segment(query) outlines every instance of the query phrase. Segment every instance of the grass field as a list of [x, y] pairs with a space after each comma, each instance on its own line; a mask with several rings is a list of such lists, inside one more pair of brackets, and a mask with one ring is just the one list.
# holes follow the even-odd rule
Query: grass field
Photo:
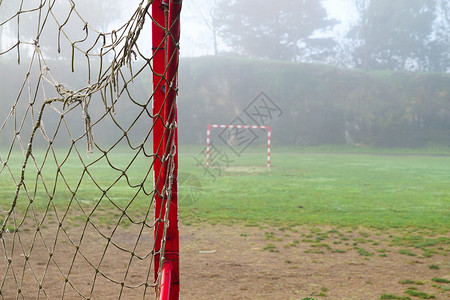
[[[449, 284], [436, 284], [436, 279], [448, 282], [450, 233], [450, 152], [446, 149], [381, 149], [350, 147], [284, 148], [273, 147], [271, 169], [267, 171], [265, 147], [248, 149], [239, 156], [229, 152], [213, 168], [205, 169], [202, 147], [181, 147], [180, 164], [180, 213], [185, 239], [184, 260], [188, 261], [185, 273], [190, 299], [209, 299], [210, 295], [217, 295], [221, 282], [239, 287], [240, 291], [232, 290], [236, 299], [281, 299], [317, 300], [327, 296], [331, 299], [396, 299], [427, 298], [446, 299], [450, 290]], [[216, 255], [202, 259], [195, 250], [205, 248], [218, 250]], [[194, 293], [196, 285], [208, 286], [212, 281], [214, 287], [202, 294]], [[236, 280], [236, 274], [243, 274], [243, 282]], [[256, 278], [250, 270], [256, 270], [261, 275]], [[205, 227], [204, 222], [216, 225]]]
[[[209, 170], [205, 168], [201, 147], [180, 146], [180, 216], [182, 221], [188, 223], [203, 221], [228, 224], [238, 222], [248, 225], [294, 226], [303, 224], [318, 225], [363, 226], [377, 228], [401, 228], [428, 229], [438, 232], [448, 232], [450, 228], [450, 152], [445, 149], [435, 150], [396, 150], [363, 148], [364, 153], [355, 153], [359, 148], [338, 147], [302, 148], [287, 147], [274, 149], [272, 155], [272, 168], [267, 171], [265, 148], [249, 148], [239, 156], [230, 152]], [[101, 203], [99, 210], [121, 212], [115, 207], [137, 212], [145, 211], [148, 206], [148, 196], [129, 189], [124, 177], [120, 177], [121, 171], [111, 170], [105, 159], [89, 167], [89, 175], [85, 172], [76, 153], [67, 154], [62, 152], [56, 154], [56, 159], [61, 166], [59, 178], [56, 185], [68, 185], [74, 191], [79, 184], [78, 205], [87, 208], [94, 206], [102, 193], [92, 182], [91, 175], [100, 185], [107, 186], [119, 177], [119, 182], [108, 191], [109, 199]], [[15, 189], [9, 174], [5, 169], [0, 175], [0, 206], [5, 210], [10, 203]], [[139, 157], [127, 172], [129, 183], [138, 182], [147, 174], [149, 167], [146, 157]], [[109, 162], [120, 170], [126, 167], [132, 158], [122, 152], [118, 151], [109, 155]], [[55, 155], [48, 153], [42, 172], [45, 177], [50, 178], [56, 174]], [[66, 187], [53, 197], [55, 205], [63, 209], [71, 195]], [[28, 191], [37, 193], [36, 199], [45, 198], [43, 185], [30, 180], [27, 184]], [[29, 174], [31, 179], [36, 176], [35, 166], [29, 164]], [[37, 156], [37, 165], [44, 163], [44, 152]], [[44, 209], [48, 204], [35, 201], [33, 206]], [[86, 164], [97, 160], [95, 154], [88, 159], [84, 158]], [[21, 200], [18, 207], [25, 207], [29, 201]], [[18, 178], [20, 167], [16, 168], [14, 175]], [[10, 163], [15, 160], [18, 164], [21, 158], [17, 155]], [[128, 206], [133, 197], [137, 198]], [[151, 189], [151, 179], [147, 190]], [[54, 188], [48, 185], [50, 191]]]
[[[249, 149], [239, 157], [229, 152], [230, 168], [225, 168], [225, 164], [208, 172], [196, 163], [201, 157], [201, 148], [187, 147], [184, 151], [181, 146], [180, 172], [195, 175], [201, 183], [202, 191], [198, 199], [192, 203], [181, 203], [181, 219], [188, 221], [204, 221], [225, 223], [242, 222], [248, 225], [267, 224], [275, 226], [284, 226], [304, 224], [319, 225], [364, 226], [379, 228], [420, 228], [443, 232], [450, 231], [450, 157], [443, 152], [428, 151], [403, 154], [400, 150], [390, 152], [386, 149], [363, 149], [366, 153], [356, 153], [355, 148], [275, 148], [272, 154], [272, 167], [270, 171], [266, 170], [264, 148]], [[182, 177], [181, 192], [186, 192]]]
[[[274, 148], [272, 154], [272, 168], [267, 170], [265, 147], [249, 148], [239, 156], [229, 151], [215, 158], [210, 169], [205, 169], [203, 147], [181, 145], [179, 161], [179, 196], [180, 204], [183, 299], [229, 299], [231, 291], [236, 299], [316, 299], [326, 295], [333, 299], [407, 299], [411, 297], [444, 299], [450, 291], [448, 283], [450, 232], [450, 153], [447, 149], [418, 150], [358, 148], [354, 147]], [[51, 242], [60, 221], [65, 233], [78, 238], [83, 231], [87, 212], [90, 221], [104, 232], [115, 231], [114, 240], [122, 245], [131, 242], [140, 225], [122, 217], [125, 213], [138, 222], [148, 212], [148, 225], [153, 223], [153, 210], [150, 206], [153, 180], [149, 177], [150, 159], [139, 154], [134, 158], [118, 147], [105, 158], [97, 152], [90, 156], [59, 150], [54, 153], [35, 151], [36, 164], [28, 164], [26, 171], [26, 192], [21, 191], [13, 218], [7, 224], [8, 233], [20, 232], [20, 240], [28, 241], [35, 236], [36, 223], [43, 221], [39, 226]], [[15, 192], [13, 177], [19, 179], [21, 156], [15, 153], [0, 174], [0, 211], [5, 218]], [[91, 229], [81, 245], [83, 253], [101, 254], [103, 250], [102, 238]], [[35, 259], [48, 256], [48, 250], [38, 241], [33, 251]], [[62, 233], [59, 238], [59, 255], [72, 255]], [[140, 183], [146, 176], [145, 193], [140, 188]], [[144, 234], [151, 243], [152, 230]], [[36, 180], [36, 165], [42, 175]], [[103, 285], [104, 292], [109, 292], [109, 285]], [[76, 274], [86, 276], [81, 268]], [[16, 234], [7, 234], [5, 238], [13, 238]], [[144, 268], [136, 273], [145, 274]], [[123, 266], [123, 261], [113, 255]]]

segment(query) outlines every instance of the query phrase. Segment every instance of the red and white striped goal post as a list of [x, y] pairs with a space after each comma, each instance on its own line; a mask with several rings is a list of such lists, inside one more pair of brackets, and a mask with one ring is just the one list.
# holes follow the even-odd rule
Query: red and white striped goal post
[[271, 162], [271, 139], [272, 129], [270, 126], [250, 125], [224, 125], [210, 124], [208, 125], [207, 126], [207, 134], [206, 161], [206, 166], [209, 167], [210, 155], [210, 139], [211, 129], [214, 128], [227, 128], [248, 129], [265, 129], [268, 131], [267, 146], [267, 167], [270, 168]]

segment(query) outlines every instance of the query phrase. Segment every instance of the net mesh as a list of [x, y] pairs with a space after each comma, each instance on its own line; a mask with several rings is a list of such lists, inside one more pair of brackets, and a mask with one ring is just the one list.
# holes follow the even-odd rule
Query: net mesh
[[[152, 111], [154, 93], [151, 80], [154, 75], [150, 28], [155, 25], [150, 12], [152, 1], [141, 1], [123, 24], [116, 24], [116, 15], [122, 12], [121, 1], [53, 0], [0, 0], [0, 72], [2, 84], [0, 118], [0, 299], [100, 299], [113, 298], [130, 299], [154, 297], [158, 280], [154, 280], [155, 265], [154, 258], [164, 252], [164, 245], [155, 245], [154, 228], [160, 226], [167, 232], [168, 210], [161, 209], [159, 217], [154, 217], [154, 200], [158, 193], [153, 175], [155, 164], [164, 161], [169, 165], [166, 172], [172, 172], [175, 165], [173, 153], [175, 134], [168, 134], [169, 138], [165, 143], [172, 152], [165, 155], [155, 154], [154, 147], [162, 146], [163, 140], [153, 138], [153, 128], [162, 115]], [[170, 191], [174, 179], [166, 175], [164, 185]], [[175, 131], [176, 123], [163, 125], [164, 131]], [[157, 74], [165, 82], [163, 74]]]

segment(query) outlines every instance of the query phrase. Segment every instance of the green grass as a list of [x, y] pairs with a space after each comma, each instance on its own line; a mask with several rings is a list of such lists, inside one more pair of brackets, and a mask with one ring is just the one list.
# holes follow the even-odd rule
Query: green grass
[[388, 299], [393, 300], [391, 299], [404, 300], [411, 300], [411, 298], [409, 297], [402, 297], [390, 294], [384, 294], [380, 296], [380, 299]]
[[417, 297], [423, 299], [434, 299], [435, 297], [434, 295], [425, 293], [423, 292], [416, 291], [411, 289], [409, 289], [405, 291], [405, 293], [411, 296]]
[[[248, 148], [240, 157], [227, 151], [233, 169], [215, 168], [207, 170], [197, 162], [204, 160], [203, 147], [184, 146], [180, 145], [179, 167], [180, 173], [192, 175], [197, 179], [196, 196], [190, 201], [180, 202], [180, 217], [182, 222], [190, 223], [203, 222], [232, 224], [238, 222], [250, 226], [266, 225], [290, 228], [301, 224], [346, 226], [355, 228], [359, 226], [384, 229], [395, 228], [410, 230], [424, 229], [444, 233], [450, 226], [450, 157], [434, 154], [450, 154], [447, 149], [433, 150], [409, 151], [403, 156], [401, 150], [364, 148], [357, 154], [355, 148], [341, 147], [321, 148], [272, 147], [272, 167], [269, 172], [265, 167], [265, 147]], [[64, 179], [60, 175], [56, 184], [57, 190], [50, 204], [63, 211], [67, 207], [72, 195], [67, 188], [59, 189], [67, 185], [73, 190], [80, 184], [77, 199], [72, 201], [71, 209], [89, 209], [95, 206], [102, 193], [89, 177], [76, 154], [62, 151], [55, 154], [48, 153], [42, 173], [51, 183], [57, 171], [54, 165], [55, 158], [60, 163]], [[125, 177], [120, 177], [121, 171], [111, 169], [103, 157], [101, 162], [88, 167], [89, 174], [106, 189], [115, 179], [120, 178], [118, 184], [107, 191], [108, 198], [102, 200], [96, 211], [119, 215], [125, 210], [141, 214], [147, 210], [151, 197], [141, 192], [135, 196], [137, 189], [129, 189]], [[36, 186], [33, 207], [37, 210], [44, 210], [48, 204], [48, 196], [39, 180], [35, 184], [36, 170], [31, 164], [27, 169], [27, 189], [33, 194]], [[9, 173], [5, 171], [0, 174], [0, 207], [6, 210], [9, 206], [15, 190]], [[131, 184], [137, 183], [145, 176], [149, 166], [149, 159], [139, 155], [136, 163], [126, 173]], [[449, 238], [424, 239], [418, 234], [410, 234], [407, 240], [398, 240], [397, 243], [425, 247], [435, 244], [450, 244]], [[123, 169], [131, 159], [127, 153], [117, 151], [108, 157], [115, 167]], [[23, 192], [19, 197], [18, 208], [24, 210], [30, 203]], [[180, 183], [180, 200], [190, 193], [189, 187]], [[88, 158], [82, 152], [81, 156], [88, 164], [100, 158], [98, 152]], [[44, 160], [44, 153], [37, 152], [37, 162], [40, 166]], [[152, 179], [151, 173], [145, 185], [147, 191], [151, 191]], [[10, 166], [15, 161], [20, 163], [20, 157], [11, 157]], [[17, 179], [21, 167], [12, 170]], [[50, 183], [50, 194], [53, 187]]]
[[450, 283], [450, 280], [442, 278], [435, 277], [433, 278], [432, 279], [433, 282], [442, 283]]
[[432, 246], [434, 246], [442, 244], [449, 244], [450, 242], [448, 238], [444, 237], [430, 238], [426, 238], [422, 236], [414, 235], [407, 235], [409, 236], [396, 237], [392, 239], [391, 245], [396, 246], [403, 246], [419, 248], [424, 248]]
[[438, 270], [441, 268], [439, 266], [435, 264], [431, 264], [430, 266], [429, 264], [429, 269], [434, 270]]
[[[140, 153], [127, 171], [127, 176], [123, 176], [122, 170], [126, 169], [133, 157], [129, 153], [118, 149], [108, 155], [109, 162], [98, 151], [88, 158], [83, 150], [80, 154], [83, 164], [76, 152], [67, 149], [54, 152], [34, 151], [37, 168], [31, 158], [25, 170], [25, 179], [27, 194], [22, 187], [17, 200], [16, 212], [18, 221], [25, 217], [26, 213], [30, 219], [34, 210], [38, 217], [48, 210], [49, 214], [58, 213], [60, 218], [68, 210], [68, 217], [64, 220], [80, 223], [79, 219], [82, 215], [82, 210], [88, 213], [96, 206], [95, 212], [90, 216], [107, 225], [112, 220], [117, 223], [118, 217], [125, 211], [130, 215], [137, 214], [143, 216], [151, 200], [139, 187], [132, 188], [128, 185], [138, 185], [147, 174], [150, 167], [147, 158]], [[16, 151], [8, 160], [8, 170], [6, 167], [0, 174], [0, 207], [5, 210], [10, 209], [16, 190], [14, 180], [18, 183], [23, 156]], [[143, 186], [146, 192], [153, 191], [152, 173], [149, 178]], [[6, 160], [5, 156], [2, 151], [2, 161]], [[130, 222], [125, 217], [122, 222]], [[117, 169], [112, 169], [109, 165], [113, 165]], [[55, 166], [59, 164], [59, 169]], [[37, 172], [38, 167], [41, 171]]]
[[312, 153], [313, 149], [274, 148], [272, 154], [272, 167], [270, 171], [264, 170], [265, 153], [264, 148], [256, 149], [249, 149], [239, 157], [228, 154], [234, 159], [233, 166], [248, 166], [247, 171], [243, 168], [212, 170], [214, 178], [200, 166], [196, 166], [194, 157], [201, 158], [200, 149], [188, 147], [186, 152], [180, 156], [180, 168], [187, 172], [191, 172], [201, 179], [203, 189], [201, 197], [195, 206], [181, 207], [181, 218], [194, 219], [227, 223], [239, 221], [252, 224], [267, 224], [281, 226], [308, 224], [314, 225], [325, 224], [348, 226], [363, 226], [379, 228], [420, 228], [441, 231], [450, 228], [450, 156], [404, 155], [379, 155], [375, 153], [358, 154], [342, 151], [338, 153], [327, 153], [320, 149], [321, 153]]
[[414, 253], [407, 249], [402, 249], [398, 251], [400, 252], [398, 253], [403, 254], [409, 256], [416, 256], [418, 255]]
[[359, 248], [358, 251], [359, 255], [362, 256], [373, 256], [374, 253], [369, 252], [363, 249]]
[[407, 279], [408, 280], [402, 280], [398, 282], [401, 284], [412, 284], [421, 285], [425, 285], [425, 283], [421, 281], [415, 281]]

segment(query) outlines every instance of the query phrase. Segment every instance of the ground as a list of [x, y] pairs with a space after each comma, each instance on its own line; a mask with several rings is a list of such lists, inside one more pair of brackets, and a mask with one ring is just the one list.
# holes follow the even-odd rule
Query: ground
[[[286, 229], [278, 229], [257, 227], [209, 225], [182, 226], [183, 233], [181, 241], [181, 299], [301, 299], [309, 297], [316, 299], [379, 299], [383, 295], [388, 299], [402, 299], [410, 293], [425, 293], [429, 296], [434, 295], [436, 299], [450, 299], [449, 284], [435, 283], [432, 278], [450, 279], [450, 265], [448, 244], [446, 252], [439, 244], [427, 248], [427, 253], [414, 247], [407, 247], [396, 239], [391, 233], [358, 229], [319, 227], [302, 227]], [[428, 241], [437, 240], [435, 236]]]
[[[181, 299], [399, 299], [421, 299], [411, 295], [439, 299], [450, 299], [450, 253], [448, 237], [424, 232], [391, 229], [387, 231], [323, 226], [273, 227], [265, 226], [250, 227], [239, 224], [227, 225], [198, 223], [186, 224], [181, 223]], [[117, 299], [120, 293], [125, 269], [127, 274], [121, 299], [142, 299], [144, 288], [141, 284], [147, 276], [153, 276], [149, 266], [152, 260], [150, 256], [145, 256], [153, 246], [151, 228], [142, 233], [140, 245], [133, 251], [139, 259], [117, 247], [132, 247], [138, 233], [130, 227], [118, 228], [107, 251], [104, 250], [106, 243], [98, 234], [97, 230], [89, 226], [83, 231], [83, 226], [65, 226], [66, 233], [60, 232], [49, 264], [49, 251], [52, 247], [57, 226], [44, 227], [35, 235], [30, 231], [22, 231], [17, 235], [13, 261], [15, 275], [9, 270], [5, 280], [3, 276], [8, 266], [5, 259], [0, 260], [1, 285], [0, 299], [17, 299], [16, 279], [20, 281], [22, 269], [25, 274], [21, 289], [22, 299], [37, 299], [36, 283], [46, 273], [40, 299], [60, 299], [65, 274], [69, 274], [64, 299], [82, 299], [79, 294], [86, 296], [93, 290], [94, 299]], [[34, 239], [33, 250], [26, 268], [21, 267], [26, 259], [21, 252], [22, 246], [26, 249]], [[79, 248], [79, 254], [75, 256], [76, 242], [83, 232], [84, 238]], [[5, 244], [10, 246], [14, 233], [10, 232], [4, 235]], [[146, 299], [154, 299], [153, 288], [146, 290]], [[110, 231], [115, 228], [97, 228], [103, 233]], [[95, 269], [101, 259], [103, 260], [98, 275]], [[96, 283], [92, 286], [92, 278], [97, 275]]]

